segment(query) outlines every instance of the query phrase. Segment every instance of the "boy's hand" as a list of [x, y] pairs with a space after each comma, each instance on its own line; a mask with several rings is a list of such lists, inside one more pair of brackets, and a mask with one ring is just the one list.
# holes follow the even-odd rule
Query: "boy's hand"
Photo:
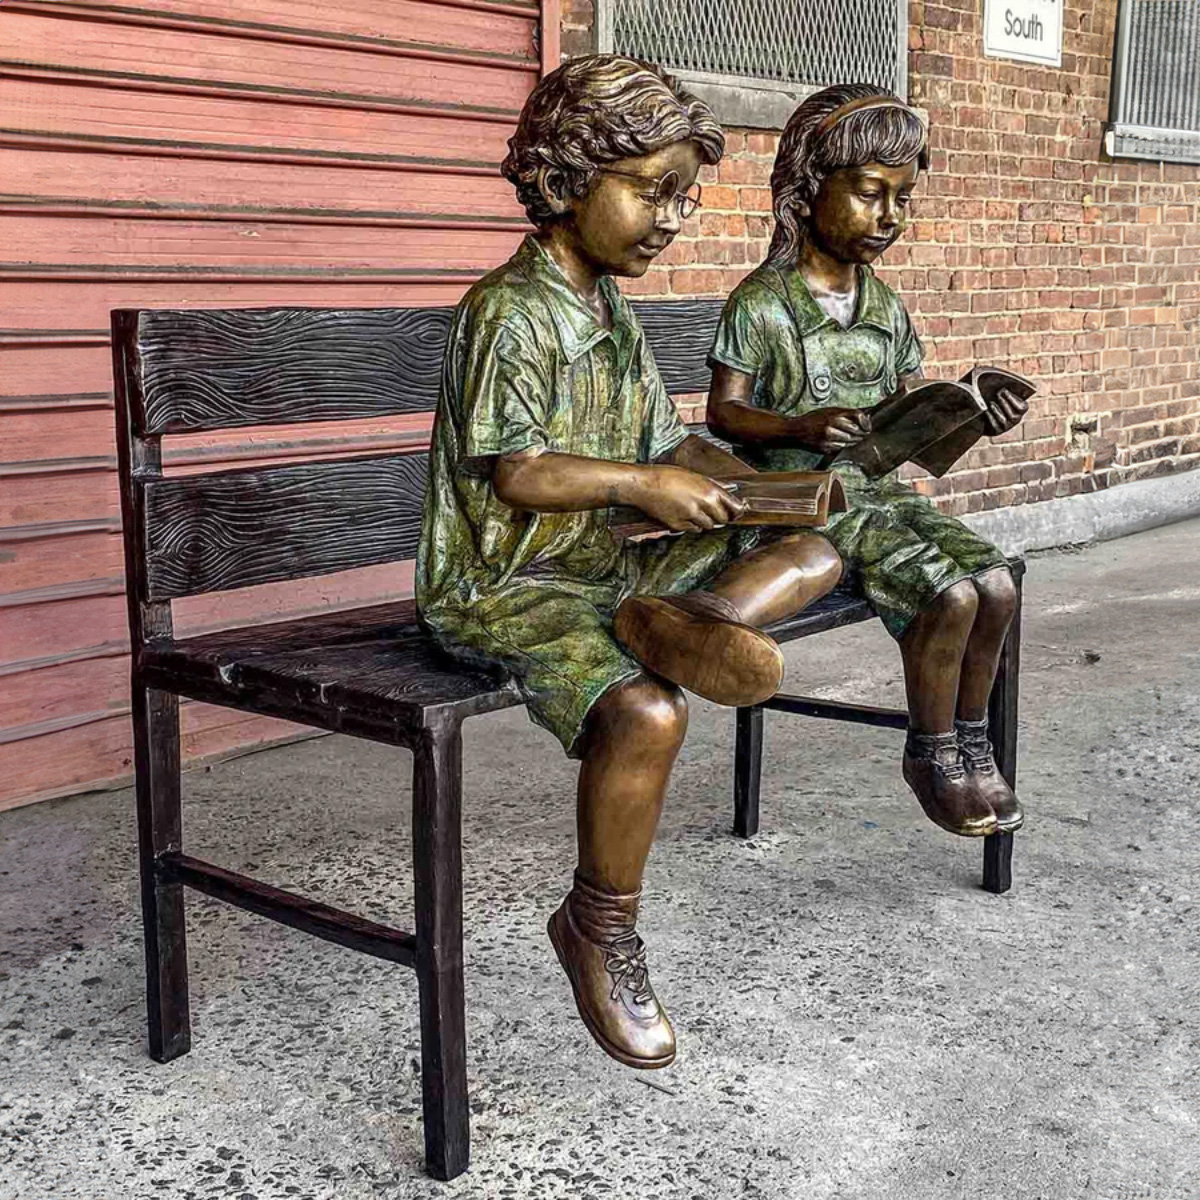
[[642, 484], [635, 502], [646, 514], [675, 532], [693, 532], [709, 530], [733, 520], [745, 510], [746, 504], [723, 486], [704, 476], [683, 468], [667, 465], [656, 465], [645, 468]]
[[849, 408], [829, 407], [815, 410], [795, 419], [799, 428], [798, 441], [803, 441], [804, 446], [825, 455], [832, 455], [862, 440], [871, 430], [870, 416], [866, 410]]
[[1029, 402], [1006, 388], [1001, 388], [983, 415], [988, 435], [995, 436], [1004, 433], [1021, 423], [1028, 411]]

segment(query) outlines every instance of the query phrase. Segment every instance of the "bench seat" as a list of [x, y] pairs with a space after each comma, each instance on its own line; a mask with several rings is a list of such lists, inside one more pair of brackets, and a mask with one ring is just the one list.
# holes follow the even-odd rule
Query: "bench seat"
[[[499, 672], [466, 665], [444, 653], [418, 623], [412, 599], [265, 625], [229, 629], [205, 635], [147, 643], [142, 662], [150, 682], [196, 699], [262, 713], [267, 705], [276, 714], [321, 728], [394, 743], [404, 741], [442, 710], [457, 719], [522, 703], [516, 684]], [[770, 627], [777, 640], [786, 641], [868, 619], [873, 615], [866, 601], [839, 588], [795, 617]]]
[[428, 726], [441, 711], [457, 719], [522, 703], [517, 687], [499, 672], [468, 666], [442, 652], [417, 622], [412, 600], [275, 623], [234, 629], [147, 645], [143, 661], [150, 681], [196, 699], [280, 716], [318, 727], [396, 744], [406, 744], [417, 731]]

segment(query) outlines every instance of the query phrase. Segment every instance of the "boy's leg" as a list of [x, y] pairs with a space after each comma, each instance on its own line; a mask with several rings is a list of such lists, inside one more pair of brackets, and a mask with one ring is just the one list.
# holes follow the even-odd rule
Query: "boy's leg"
[[593, 706], [584, 730], [577, 802], [579, 862], [571, 892], [551, 918], [547, 931], [571, 983], [580, 1015], [597, 1042], [608, 1054], [631, 1067], [654, 1068], [669, 1065], [676, 1051], [672, 1027], [650, 984], [644, 946], [636, 931], [642, 876], [660, 816], [668, 779], [687, 727], [687, 705], [678, 688], [642, 675], [613, 688]]
[[554, 733], [569, 753], [582, 759], [577, 798], [579, 864], [570, 894], [550, 919], [548, 931], [588, 1029], [607, 1052], [630, 1066], [667, 1066], [675, 1054], [671, 1025], [649, 986], [644, 947], [635, 932], [642, 873], [656, 829], [669, 776], [686, 729], [687, 706], [679, 690], [651, 678], [615, 642], [607, 612], [618, 592], [614, 587], [559, 580], [520, 580], [462, 610], [425, 613], [448, 649], [503, 666], [518, 679], [531, 717]]
[[687, 704], [679, 688], [641, 675], [613, 689], [595, 704], [587, 721], [577, 792], [577, 828], [580, 876], [590, 884], [618, 893], [634, 892], [641, 887], [643, 871], [658, 824], [668, 780], [687, 728]]
[[638, 581], [637, 594], [626, 599], [615, 616], [616, 635], [640, 661], [661, 676], [718, 703], [741, 706], [760, 702], [777, 692], [783, 676], [783, 658], [776, 643], [757, 628], [790, 616], [835, 586], [841, 575], [841, 560], [824, 537], [810, 532], [786, 535], [738, 557], [732, 557], [744, 531], [727, 529], [680, 540]]
[[802, 532], [785, 535], [739, 557], [712, 582], [710, 591], [734, 605], [743, 623], [761, 628], [795, 615], [836, 586], [842, 575], [842, 561], [830, 542], [818, 533]]

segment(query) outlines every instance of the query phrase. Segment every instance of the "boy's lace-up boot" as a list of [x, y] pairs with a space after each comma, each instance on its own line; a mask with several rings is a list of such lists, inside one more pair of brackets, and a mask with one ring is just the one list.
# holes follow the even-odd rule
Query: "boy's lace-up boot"
[[769, 635], [744, 623], [734, 603], [710, 592], [696, 591], [670, 596], [635, 595], [622, 601], [614, 616], [614, 629], [618, 639], [641, 663], [663, 678], [716, 703], [731, 706], [746, 706], [762, 702], [777, 692], [783, 679], [784, 661], [779, 647]]
[[957, 733], [923, 734], [909, 729], [903, 760], [903, 776], [929, 818], [943, 829], [961, 836], [984, 836], [997, 831], [997, 819], [988, 802], [970, 781], [960, 755]]
[[587, 883], [576, 873], [572, 890], [548, 921], [548, 934], [560, 962], [571, 983], [579, 1013], [592, 1036], [607, 1053], [625, 1065], [636, 1068], [658, 1068], [670, 1065], [675, 1056], [674, 1031], [650, 984], [643, 943], [635, 930], [640, 891], [624, 894], [607, 893]]
[[977, 721], [955, 720], [960, 754], [970, 783], [991, 808], [996, 816], [998, 832], [1012, 833], [1023, 825], [1023, 812], [1018, 799], [996, 764], [991, 743], [988, 737], [988, 721], [984, 719]]

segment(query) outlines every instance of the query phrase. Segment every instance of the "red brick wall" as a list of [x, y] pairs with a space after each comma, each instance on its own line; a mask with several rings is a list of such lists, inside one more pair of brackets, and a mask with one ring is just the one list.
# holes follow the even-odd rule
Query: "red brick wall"
[[[1102, 161], [1117, 0], [1068, 1], [1064, 15], [1063, 66], [1055, 69], [983, 57], [980, 0], [913, 0], [910, 9], [910, 99], [930, 115], [932, 171], [917, 186], [912, 227], [881, 263], [880, 275], [900, 292], [926, 345], [928, 374], [954, 377], [976, 362], [1006, 365], [1037, 380], [1040, 390], [1023, 427], [974, 451], [951, 477], [923, 482], [951, 512], [960, 513], [1096, 490], [1131, 479], [1188, 469], [1200, 462], [1200, 165]], [[629, 290], [656, 295], [724, 295], [765, 253], [771, 225], [768, 179], [778, 135], [736, 130], [730, 133], [727, 158], [705, 179], [704, 208], [646, 278]], [[577, 0], [570, 17], [576, 42], [589, 13]]]

